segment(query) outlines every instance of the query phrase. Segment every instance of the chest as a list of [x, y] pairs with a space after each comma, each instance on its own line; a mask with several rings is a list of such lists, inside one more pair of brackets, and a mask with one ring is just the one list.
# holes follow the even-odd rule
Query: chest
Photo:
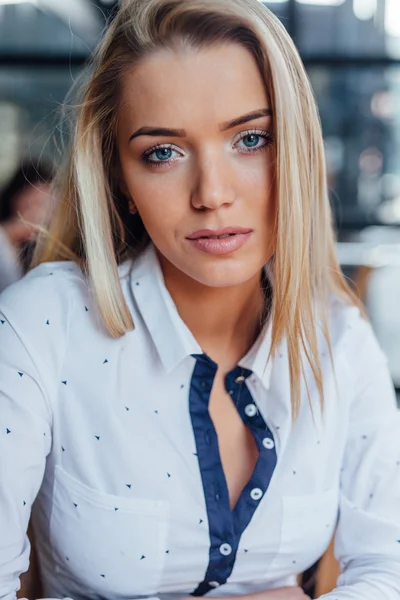
[[259, 453], [255, 440], [250, 430], [243, 422], [231, 397], [226, 391], [222, 376], [217, 374], [210, 396], [209, 409], [210, 415], [217, 433], [219, 450], [221, 460], [229, 492], [231, 509], [233, 509], [244, 487], [250, 479], [256, 465]]

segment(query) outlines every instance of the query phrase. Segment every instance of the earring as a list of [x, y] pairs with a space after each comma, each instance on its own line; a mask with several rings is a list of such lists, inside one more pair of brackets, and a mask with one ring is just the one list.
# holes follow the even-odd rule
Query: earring
[[129, 199], [128, 205], [129, 207], [129, 212], [133, 215], [137, 213], [137, 209], [135, 204], [133, 200], [134, 199]]

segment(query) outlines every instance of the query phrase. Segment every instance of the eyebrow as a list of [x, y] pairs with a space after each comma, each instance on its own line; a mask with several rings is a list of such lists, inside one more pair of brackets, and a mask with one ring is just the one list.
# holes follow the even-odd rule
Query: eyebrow
[[[130, 136], [128, 144], [134, 139], [140, 136], [153, 136], [178, 137], [182, 138], [186, 136], [186, 131], [183, 129], [175, 129], [155, 127], [149, 127], [145, 126], [140, 128]], [[225, 131], [246, 123], [253, 120], [268, 116], [272, 116], [273, 112], [271, 108], [266, 108], [257, 110], [220, 125], [220, 132]]]

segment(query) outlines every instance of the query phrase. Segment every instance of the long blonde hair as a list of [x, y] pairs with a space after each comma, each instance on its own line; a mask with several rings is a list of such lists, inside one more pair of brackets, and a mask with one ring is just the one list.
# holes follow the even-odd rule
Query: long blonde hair
[[300, 403], [300, 384], [305, 372], [302, 353], [310, 365], [323, 404], [323, 385], [318, 346], [316, 309], [321, 316], [322, 330], [329, 344], [328, 319], [329, 296], [333, 293], [349, 303], [359, 305], [359, 301], [347, 285], [335, 256], [335, 244], [328, 193], [323, 140], [318, 112], [309, 80], [294, 44], [280, 21], [257, 0], [123, 0], [121, 8], [106, 33], [91, 62], [91, 73], [84, 90], [82, 102], [77, 109], [76, 124], [66, 167], [60, 173], [57, 190], [60, 202], [46, 234], [39, 237], [33, 263], [71, 259], [77, 261], [87, 275], [105, 325], [111, 336], [119, 337], [134, 327], [132, 317], [124, 298], [117, 268], [121, 261], [140, 252], [149, 239], [139, 217], [130, 218], [126, 199], [118, 188], [116, 131], [121, 78], [142, 58], [153, 51], [174, 46], [178, 42], [200, 49], [213, 44], [232, 42], [243, 45], [254, 57], [264, 80], [274, 117], [274, 135], [276, 142], [276, 187], [277, 201], [276, 250], [273, 258], [274, 280], [272, 311], [272, 336], [271, 359], [284, 337], [287, 341], [293, 415], [297, 415]]

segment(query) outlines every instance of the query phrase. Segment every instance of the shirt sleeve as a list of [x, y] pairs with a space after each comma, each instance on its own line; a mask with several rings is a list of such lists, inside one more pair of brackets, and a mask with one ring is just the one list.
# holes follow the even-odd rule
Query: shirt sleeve
[[31, 509], [43, 479], [46, 459], [51, 447], [51, 417], [42, 382], [32, 359], [21, 340], [5, 316], [0, 312], [0, 599], [13, 600], [20, 586], [19, 576], [29, 568], [30, 547], [27, 532]]
[[338, 526], [335, 541], [335, 554], [340, 563], [341, 573], [334, 591], [320, 597], [329, 600], [400, 600], [400, 416], [392, 383], [385, 358], [368, 323], [358, 315], [356, 325], [349, 325], [350, 339], [345, 345], [345, 351], [349, 384], [352, 388], [348, 437], [342, 467], [340, 504]]
[[[46, 464], [46, 458], [50, 452], [52, 437], [52, 417], [47, 388], [40, 375], [43, 370], [42, 362], [37, 366], [38, 357], [37, 352], [29, 351], [16, 330], [4, 314], [0, 311], [0, 600], [16, 600], [16, 594], [20, 588], [20, 575], [28, 570], [29, 566], [30, 545], [27, 532], [32, 506], [42, 483]], [[145, 600], [160, 600], [152, 597]], [[57, 600], [49, 598], [40, 600]]]

